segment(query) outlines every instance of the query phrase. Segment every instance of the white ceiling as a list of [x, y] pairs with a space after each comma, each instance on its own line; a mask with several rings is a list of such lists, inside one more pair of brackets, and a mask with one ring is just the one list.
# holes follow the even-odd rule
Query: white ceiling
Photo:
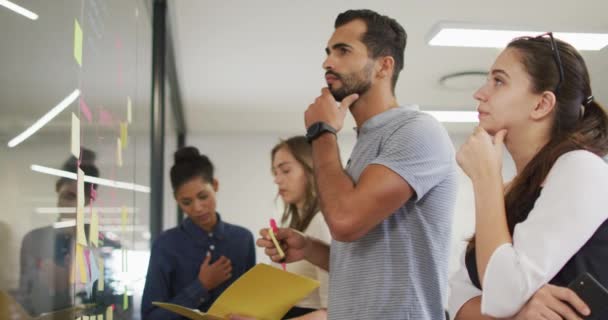
[[[324, 83], [321, 65], [325, 55], [324, 48], [333, 30], [334, 19], [338, 13], [351, 8], [368, 8], [393, 17], [403, 25], [409, 35], [405, 56], [405, 66], [397, 86], [397, 98], [400, 103], [415, 103], [427, 110], [474, 110], [476, 106], [471, 96], [477, 84], [472, 82], [469, 89], [457, 90], [441, 88], [438, 83], [439, 78], [449, 73], [476, 70], [487, 70], [498, 53], [496, 49], [429, 47], [426, 40], [433, 26], [440, 21], [451, 21], [548, 31], [575, 31], [608, 32], [608, 21], [605, 17], [608, 7], [606, 0], [572, 1], [480, 1], [476, 0], [452, 1], [394, 1], [390, 0], [360, 1], [224, 1], [176, 0], [169, 2], [171, 31], [173, 36], [179, 79], [188, 127], [191, 133], [223, 132], [230, 133], [245, 132], [298, 133], [303, 131], [303, 111], [316, 97]], [[604, 103], [608, 102], [608, 48], [601, 51], [583, 53], [591, 73], [595, 96]], [[470, 125], [447, 125], [451, 131], [470, 130]]]

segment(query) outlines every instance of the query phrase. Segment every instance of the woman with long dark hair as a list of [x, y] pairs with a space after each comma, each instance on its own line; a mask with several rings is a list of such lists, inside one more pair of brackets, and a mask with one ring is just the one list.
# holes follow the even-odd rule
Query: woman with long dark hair
[[[535, 37], [524, 37], [513, 40], [497, 58], [489, 73], [487, 82], [473, 95], [478, 100], [479, 125], [457, 154], [457, 162], [472, 181], [475, 198], [475, 235], [470, 241], [462, 261], [462, 269], [451, 278], [450, 312], [457, 319], [486, 319], [490, 317], [524, 319], [579, 319], [574, 310], [596, 319], [607, 319], [608, 315], [591, 311], [574, 292], [565, 287], [583, 272], [589, 273], [604, 285], [608, 287], [608, 166], [602, 158], [608, 153], [608, 118], [604, 109], [593, 96], [586, 64], [575, 48], [548, 33]], [[512, 181], [503, 185], [501, 171], [504, 145], [514, 160], [517, 173]]]

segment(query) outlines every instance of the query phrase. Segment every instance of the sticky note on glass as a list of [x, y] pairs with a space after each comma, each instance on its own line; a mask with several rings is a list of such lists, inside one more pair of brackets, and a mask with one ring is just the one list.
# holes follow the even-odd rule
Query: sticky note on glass
[[93, 246], [98, 247], [99, 232], [97, 231], [99, 230], [98, 223], [99, 220], [97, 210], [98, 209], [94, 208], [92, 210], [90, 225], [89, 237], [89, 241]]
[[104, 276], [105, 270], [105, 266], [103, 257], [100, 257], [98, 261], [99, 276], [97, 285], [98, 291], [104, 291], [105, 275]]
[[120, 125], [120, 137], [121, 145], [122, 149], [125, 149], [127, 147], [128, 137], [128, 124], [125, 122], [121, 122]]
[[105, 315], [105, 320], [113, 320], [113, 306], [108, 306], [110, 307], [107, 307]]
[[71, 133], [71, 152], [78, 160], [80, 157], [80, 122], [77, 116], [73, 113], [72, 112]]
[[117, 165], [118, 167], [122, 167], [123, 164], [122, 157], [121, 139], [119, 138], [118, 137], [117, 142], [116, 157]]
[[76, 218], [77, 230], [76, 229], [77, 235], [77, 242], [78, 244], [83, 246], [87, 246], [87, 242], [86, 237], [84, 223], [84, 210], [81, 208], [77, 208], [77, 214]]
[[127, 121], [130, 125], [132, 122], [132, 102], [130, 96], [128, 96], [127, 99]]
[[82, 48], [83, 40], [83, 33], [80, 25], [77, 19], [75, 19], [74, 36], [74, 56], [79, 66], [82, 66], [82, 52], [83, 46]]
[[127, 286], [125, 286], [123, 298], [123, 310], [127, 310], [129, 307], [127, 291]]
[[126, 233], [126, 228], [128, 224], [128, 215], [127, 208], [123, 206], [122, 208], [121, 206], [121, 229], [123, 233]]
[[81, 244], [76, 244], [76, 256], [77, 264], [79, 272], [79, 278], [81, 283], [87, 283], [87, 268], [85, 262], [84, 252], [84, 248]]
[[80, 209], [84, 210], [85, 201], [84, 182], [84, 173], [79, 167], [77, 170], [77, 208]]
[[80, 97], [79, 105], [80, 107], [81, 115], [82, 115], [86, 118], [89, 123], [92, 123], [92, 120], [93, 116], [91, 111], [89, 107], [83, 97]]

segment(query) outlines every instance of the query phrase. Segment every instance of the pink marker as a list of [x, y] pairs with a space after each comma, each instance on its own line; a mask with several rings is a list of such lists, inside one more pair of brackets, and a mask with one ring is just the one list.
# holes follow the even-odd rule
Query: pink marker
[[[270, 225], [272, 229], [272, 231], [271, 232], [275, 234], [273, 235], [278, 235], [279, 230], [277, 225], [275, 219], [271, 218], [270, 221]], [[284, 271], [286, 271], [286, 265], [285, 263], [281, 263], [281, 265]], [[279, 249], [277, 250], [282, 251], [280, 247], [277, 248]], [[278, 245], [278, 243], [275, 243], [275, 245]]]

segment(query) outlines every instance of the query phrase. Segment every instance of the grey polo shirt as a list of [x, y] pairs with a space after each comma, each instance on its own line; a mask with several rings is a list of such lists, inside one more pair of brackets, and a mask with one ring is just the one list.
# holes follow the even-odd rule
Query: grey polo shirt
[[372, 319], [400, 319], [431, 320], [444, 319], [443, 307], [447, 293], [447, 276], [452, 219], [457, 189], [457, 175], [453, 145], [442, 125], [431, 116], [421, 112], [414, 105], [390, 109], [366, 121], [360, 129], [356, 143], [347, 166], [346, 171], [356, 183], [366, 167], [371, 164], [383, 165], [401, 176], [415, 190], [415, 196], [363, 237], [353, 242], [332, 241], [330, 254], [329, 320]]

